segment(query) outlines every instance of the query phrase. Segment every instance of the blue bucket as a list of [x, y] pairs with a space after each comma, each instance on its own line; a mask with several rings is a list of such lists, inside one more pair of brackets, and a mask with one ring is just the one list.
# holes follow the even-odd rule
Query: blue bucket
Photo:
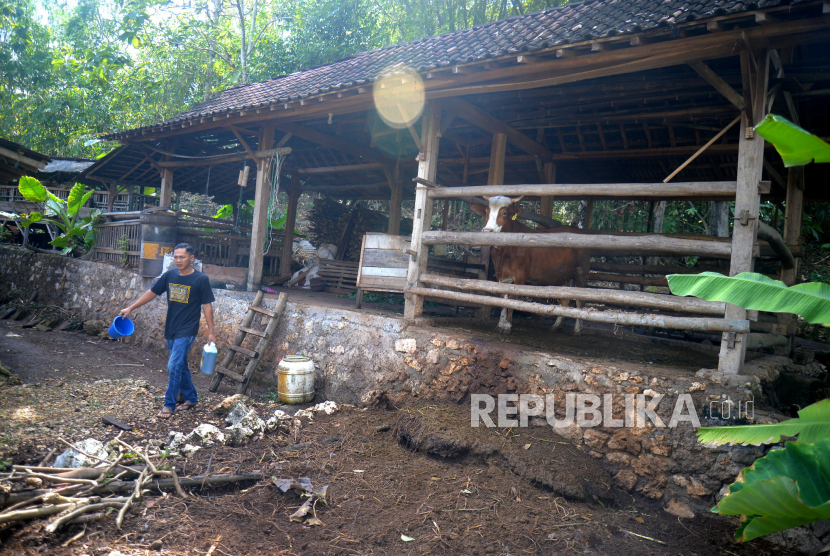
[[129, 318], [118, 316], [114, 320], [111, 326], [109, 327], [108, 332], [111, 338], [116, 339], [132, 335], [135, 329], [134, 324]]

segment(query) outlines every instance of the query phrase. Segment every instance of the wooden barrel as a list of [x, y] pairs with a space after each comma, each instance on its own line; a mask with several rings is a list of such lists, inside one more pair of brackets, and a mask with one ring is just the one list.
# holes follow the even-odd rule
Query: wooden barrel
[[313, 361], [309, 357], [302, 355], [288, 355], [279, 362], [277, 370], [279, 400], [288, 404], [298, 404], [311, 402], [314, 397], [314, 382], [315, 378]]
[[163, 211], [161, 212], [142, 212], [140, 216], [141, 232], [141, 253], [138, 271], [139, 275], [145, 277], [156, 277], [163, 273], [163, 261], [165, 253], [171, 253], [176, 245], [177, 229], [177, 213], [173, 211]]

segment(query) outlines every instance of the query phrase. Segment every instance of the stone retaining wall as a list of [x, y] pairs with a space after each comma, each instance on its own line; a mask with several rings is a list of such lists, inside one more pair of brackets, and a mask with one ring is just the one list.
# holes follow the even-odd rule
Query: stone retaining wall
[[[411, 325], [401, 319], [289, 302], [272, 344], [252, 385], [253, 392], [276, 391], [275, 363], [287, 353], [305, 353], [313, 358], [317, 371], [317, 401], [328, 399], [341, 403], [401, 405], [413, 398], [469, 404], [471, 394], [553, 394], [560, 419], [566, 393], [613, 394], [615, 418], [624, 412], [624, 394], [666, 395], [655, 412], [668, 424], [678, 395], [690, 394], [703, 425], [714, 423], [702, 417], [712, 401], [717, 405], [727, 396], [734, 400], [755, 399], [758, 406], [762, 390], [756, 376], [725, 376], [713, 371], [702, 371], [696, 376], [675, 373], [670, 376], [638, 373], [610, 363], [594, 364], [441, 329]], [[682, 422], [676, 429], [658, 428], [650, 424], [636, 428], [562, 428], [558, 432], [599, 460], [611, 474], [618, 488], [656, 500], [680, 513], [709, 511], [719, 491], [765, 451], [756, 447], [705, 448], [697, 442], [692, 425]], [[33, 253], [19, 248], [0, 247], [0, 280], [5, 289], [40, 290], [40, 301], [56, 304], [85, 318], [107, 321], [149, 288], [152, 280], [140, 278], [132, 272], [99, 263]], [[216, 333], [221, 346], [230, 342], [254, 294], [215, 290]], [[158, 300], [133, 313], [137, 333], [128, 341], [163, 351], [164, 300]], [[195, 366], [205, 338], [200, 336], [190, 358]], [[756, 407], [757, 419], [773, 421], [777, 415], [766, 415]], [[547, 426], [542, 417], [534, 417], [530, 423]], [[271, 296], [263, 305], [273, 309], [276, 300]]]

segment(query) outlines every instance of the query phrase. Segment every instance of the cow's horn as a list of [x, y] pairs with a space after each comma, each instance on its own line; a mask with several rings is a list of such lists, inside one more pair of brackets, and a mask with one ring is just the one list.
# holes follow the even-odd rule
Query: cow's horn
[[489, 202], [490, 198], [491, 197], [485, 196], [482, 195], [482, 197], [484, 200]]
[[516, 198], [511, 199], [511, 203], [517, 203], [525, 196], [523, 195]]

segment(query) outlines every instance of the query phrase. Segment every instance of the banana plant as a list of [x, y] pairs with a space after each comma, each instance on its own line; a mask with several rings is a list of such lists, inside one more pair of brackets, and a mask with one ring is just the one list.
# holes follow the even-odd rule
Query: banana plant
[[26, 200], [37, 203], [42, 210], [20, 215], [19, 225], [24, 228], [36, 223], [48, 223], [57, 226], [60, 232], [49, 244], [62, 250], [61, 254], [66, 255], [75, 250], [85, 253], [91, 249], [94, 243], [95, 233], [94, 227], [98, 220], [102, 211], [95, 209], [90, 210], [86, 217], [81, 216], [81, 209], [93, 194], [94, 190], [85, 191], [85, 187], [77, 182], [70, 191], [68, 198], [64, 201], [47, 190], [39, 180], [28, 176], [20, 177], [18, 189]]
[[766, 456], [757, 460], [752, 466], [742, 471], [736, 482], [729, 486], [729, 491], [712, 511], [719, 514], [741, 516], [741, 524], [735, 534], [736, 541], [743, 542], [776, 532], [830, 518], [830, 470], [827, 463], [830, 459], [830, 438], [825, 438], [813, 444], [798, 442], [787, 442], [783, 449], [773, 450]]
[[729, 277], [713, 272], [703, 272], [696, 275], [667, 275], [669, 287], [673, 294], [681, 296], [692, 296], [711, 301], [727, 302], [751, 310], [800, 314], [810, 323], [830, 324], [830, 285], [818, 282], [809, 282], [787, 287], [784, 283], [756, 273], [741, 273], [733, 277]]
[[772, 450], [767, 456], [760, 458], [750, 467], [742, 471], [727, 493], [712, 510], [713, 513], [741, 516], [741, 524], [734, 536], [741, 543], [772, 533], [830, 518], [830, 414], [830, 400], [826, 399], [800, 410], [797, 418], [774, 424], [702, 428], [698, 430], [698, 441], [715, 445], [741, 443], [758, 445], [780, 442], [782, 436], [798, 437], [798, 442], [786, 442], [784, 449]]
[[791, 122], [784, 117], [770, 114], [755, 127], [754, 131], [774, 145], [784, 161], [785, 167], [802, 166], [812, 162], [823, 163], [830, 162], [830, 145], [818, 137]]
[[762, 424], [738, 426], [714, 427], [705, 427], [698, 430], [698, 440], [702, 443], [711, 445], [736, 444], [734, 443], [756, 445], [780, 442], [782, 436], [793, 437], [797, 436], [800, 443], [813, 443], [830, 437], [830, 399], [825, 399], [806, 407], [798, 412], [798, 417], [774, 424]]

